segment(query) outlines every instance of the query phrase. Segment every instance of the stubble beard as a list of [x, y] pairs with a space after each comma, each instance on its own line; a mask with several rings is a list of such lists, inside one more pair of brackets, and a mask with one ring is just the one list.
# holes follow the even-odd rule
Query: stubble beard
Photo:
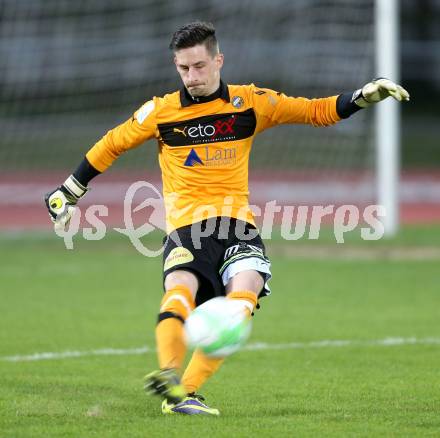
[[199, 85], [201, 86], [197, 86], [190, 89], [187, 88], [187, 89], [189, 93], [192, 97], [201, 97], [206, 96], [208, 95], [205, 86]]

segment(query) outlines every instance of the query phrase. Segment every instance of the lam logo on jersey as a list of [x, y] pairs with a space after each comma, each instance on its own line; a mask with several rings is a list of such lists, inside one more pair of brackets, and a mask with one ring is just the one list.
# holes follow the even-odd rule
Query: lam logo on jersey
[[223, 145], [219, 147], [213, 145], [205, 146], [201, 146], [196, 150], [192, 148], [185, 161], [184, 166], [192, 167], [198, 165], [202, 165], [208, 167], [222, 167], [234, 165], [237, 160], [237, 147], [228, 147]]
[[184, 166], [188, 166], [191, 167], [197, 165], [203, 165], [203, 163], [202, 161], [194, 149], [191, 149], [191, 150], [186, 159], [184, 163]]
[[209, 115], [183, 121], [160, 124], [158, 126], [162, 141], [169, 146], [185, 146], [224, 142], [231, 142], [244, 139], [250, 137], [254, 134], [256, 126], [256, 117], [252, 108], [244, 111], [230, 113]]

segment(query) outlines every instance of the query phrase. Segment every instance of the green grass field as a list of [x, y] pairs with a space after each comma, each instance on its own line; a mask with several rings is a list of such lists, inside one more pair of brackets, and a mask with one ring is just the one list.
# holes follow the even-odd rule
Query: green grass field
[[[142, 388], [142, 376], [157, 367], [154, 351], [139, 353], [130, 350], [120, 355], [100, 354], [94, 350], [154, 347], [154, 326], [161, 294], [161, 261], [139, 255], [123, 237], [112, 236], [98, 242], [76, 241], [74, 251], [66, 251], [61, 241], [51, 235], [0, 236], [1, 309], [0, 333], [0, 437], [183, 437], [206, 436], [216, 437], [343, 436], [440, 436], [440, 281], [439, 226], [422, 229], [407, 229], [397, 240], [365, 244], [356, 240], [344, 245], [336, 245], [324, 236], [321, 243], [277, 243], [268, 247], [273, 266], [272, 297], [265, 299], [254, 320], [254, 330], [248, 346], [263, 343], [264, 348], [244, 350], [229, 358], [222, 369], [202, 390], [209, 404], [220, 409], [222, 414], [220, 418], [162, 417], [159, 400], [146, 395]], [[46, 352], [58, 353], [83, 352], [82, 356], [25, 361], [23, 356]], [[331, 256], [314, 257], [314, 247], [330, 248]], [[298, 255], [294, 251], [295, 245], [311, 249]], [[347, 343], [324, 342], [339, 340]], [[423, 256], [410, 257], [417, 252]]]

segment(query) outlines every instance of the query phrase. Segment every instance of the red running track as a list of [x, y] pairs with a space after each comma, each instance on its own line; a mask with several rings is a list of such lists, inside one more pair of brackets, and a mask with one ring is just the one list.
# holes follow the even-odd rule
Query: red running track
[[[260, 174], [254, 173], [250, 181], [251, 204], [263, 208], [266, 202], [276, 200], [278, 206], [319, 205], [333, 205], [352, 204], [360, 207], [374, 203], [374, 181], [371, 176], [354, 174], [341, 176], [326, 173], [325, 177], [314, 178], [304, 175], [284, 173]], [[66, 174], [53, 173], [39, 174], [21, 173], [0, 176], [0, 231], [27, 230], [51, 230], [52, 226], [43, 203], [44, 194], [55, 187], [66, 178]], [[402, 174], [400, 186], [400, 216], [402, 224], [425, 224], [440, 223], [440, 172], [412, 172]], [[81, 202], [80, 206], [83, 213], [90, 205], [101, 204], [108, 208], [108, 216], [100, 219], [109, 227], [124, 227], [124, 197], [127, 190], [133, 182], [141, 180], [151, 183], [161, 192], [160, 176], [156, 174], [107, 172], [94, 180], [90, 185], [92, 189]], [[152, 218], [153, 208], [147, 208], [140, 214], [136, 214], [135, 220], [137, 224], [149, 221], [158, 227], [163, 229], [163, 208], [158, 208]], [[141, 190], [134, 199], [137, 205], [148, 197], [156, 197], [156, 195]], [[334, 219], [330, 214], [324, 222], [330, 222]], [[275, 221], [279, 222], [282, 215], [275, 215]]]

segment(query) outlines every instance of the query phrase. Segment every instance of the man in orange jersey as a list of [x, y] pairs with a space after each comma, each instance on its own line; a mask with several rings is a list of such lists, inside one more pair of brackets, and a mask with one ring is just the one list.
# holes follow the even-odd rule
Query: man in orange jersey
[[107, 169], [118, 156], [154, 137], [159, 144], [159, 162], [162, 175], [168, 237], [164, 249], [163, 269], [165, 294], [162, 299], [156, 330], [159, 370], [146, 376], [146, 389], [163, 397], [162, 413], [219, 415], [219, 411], [206, 405], [196, 392], [207, 379], [217, 371], [223, 360], [208, 357], [196, 349], [182, 376], [180, 372], [186, 351], [183, 328], [184, 321], [196, 306], [215, 296], [224, 295], [240, 303], [250, 316], [260, 299], [269, 293], [270, 265], [248, 204], [248, 160], [254, 136], [266, 129], [280, 124], [297, 123], [325, 126], [334, 124], [361, 109], [391, 96], [400, 101], [410, 99], [406, 90], [387, 79], [376, 79], [356, 91], [319, 99], [294, 98], [272, 90], [249, 85], [226, 85], [219, 76], [225, 58], [219, 51], [214, 28], [210, 23], [196, 22], [184, 26], [174, 33], [170, 46], [176, 67], [183, 83], [182, 90], [160, 97], [154, 97], [143, 105], [125, 122], [110, 131], [90, 149], [77, 169], [60, 187], [45, 196], [46, 205], [56, 227], [64, 227], [69, 221], [77, 202], [86, 192], [90, 180]]

